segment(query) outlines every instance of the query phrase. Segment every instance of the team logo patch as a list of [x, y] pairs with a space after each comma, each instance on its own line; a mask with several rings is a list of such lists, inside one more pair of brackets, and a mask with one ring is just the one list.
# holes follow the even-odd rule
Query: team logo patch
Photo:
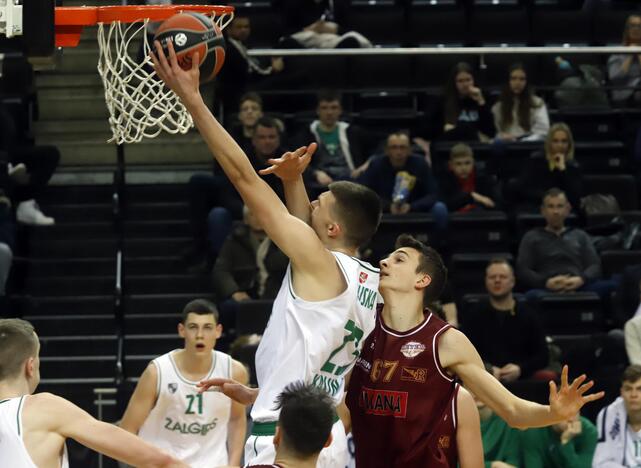
[[401, 348], [401, 352], [405, 357], [409, 358], [413, 358], [417, 356], [421, 353], [426, 349], [425, 345], [419, 342], [410, 341], [404, 344]]
[[363, 387], [359, 399], [359, 406], [364, 408], [366, 414], [382, 416], [392, 416], [396, 418], [406, 418], [407, 410], [408, 396], [407, 392], [394, 391], [376, 390]]
[[366, 282], [368, 278], [368, 274], [365, 272], [360, 272], [359, 275], [359, 283], [363, 284], [364, 283]]
[[173, 394], [177, 391], [178, 387], [177, 383], [168, 383], [168, 391], [172, 394]]
[[400, 380], [412, 382], [425, 383], [427, 375], [427, 369], [423, 368], [413, 367], [404, 367], [403, 365]]
[[448, 436], [439, 436], [438, 443], [438, 447], [441, 449], [448, 449], [450, 446], [450, 437]]

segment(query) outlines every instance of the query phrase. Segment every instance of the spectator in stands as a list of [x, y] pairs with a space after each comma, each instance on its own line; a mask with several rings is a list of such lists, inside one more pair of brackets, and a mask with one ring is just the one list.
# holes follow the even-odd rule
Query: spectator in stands
[[448, 170], [442, 177], [440, 182], [441, 196], [450, 212], [467, 212], [475, 210], [490, 210], [497, 209], [497, 204], [500, 205], [500, 195], [497, 181], [476, 170], [473, 151], [470, 146], [464, 143], [457, 143], [450, 151], [448, 166]]
[[475, 396], [474, 397], [480, 417], [482, 442], [484, 454], [485, 468], [516, 468], [520, 466], [521, 444], [519, 431], [512, 428], [489, 407]]
[[611, 280], [601, 280], [601, 262], [588, 234], [580, 228], [566, 227], [565, 221], [570, 212], [570, 205], [564, 192], [555, 187], [546, 192], [542, 199], [541, 212], [546, 222], [546, 226], [532, 229], [525, 234], [519, 246], [517, 266], [519, 278], [526, 288], [532, 289], [527, 294], [529, 298], [537, 298], [544, 292], [555, 292], [560, 293], [576, 291], [593, 291], [604, 300], [617, 285]]
[[385, 155], [376, 157], [371, 160], [368, 167], [358, 180], [359, 182], [375, 191], [381, 198], [384, 212], [395, 214], [403, 214], [413, 212], [425, 212], [432, 213], [438, 228], [446, 228], [448, 214], [446, 205], [438, 200], [437, 186], [430, 167], [423, 157], [411, 154], [410, 140], [408, 134], [398, 130], [388, 135], [385, 147]]
[[231, 126], [230, 134], [245, 152], [251, 152], [252, 148], [252, 140], [256, 125], [259, 119], [263, 117], [263, 102], [261, 96], [253, 92], [249, 92], [241, 96], [239, 103], [238, 121]]
[[549, 427], [529, 429], [521, 433], [524, 467], [529, 468], [591, 468], [594, 453], [597, 441], [597, 429], [588, 419], [577, 414], [575, 418]]
[[284, 48], [348, 48], [371, 47], [371, 42], [360, 33], [346, 29], [344, 25], [348, 24], [350, 12], [350, 2], [346, 0], [273, 0], [273, 6], [282, 14], [283, 24], [283, 36], [280, 41], [280, 46]]
[[627, 321], [624, 328], [625, 338], [625, 345], [629, 361], [632, 364], [636, 364], [641, 365], [641, 280], [639, 283], [639, 292], [637, 298], [637, 304], [636, 311], [631, 319]]
[[[188, 187], [188, 192], [190, 208], [190, 221], [194, 242], [186, 256], [188, 261], [197, 262], [191, 269], [196, 272], [208, 272], [223, 243], [230, 231], [233, 219], [242, 219], [243, 204], [239, 195], [225, 176], [221, 174], [214, 175], [199, 173], [191, 177]], [[252, 151], [247, 153], [254, 168], [258, 170], [268, 167], [267, 160], [271, 158], [278, 157], [282, 154], [280, 125], [278, 121], [269, 117], [261, 117], [258, 121], [252, 137]], [[282, 196], [282, 186], [276, 176], [268, 175], [263, 178], [277, 193]]]
[[275, 298], [288, 265], [288, 259], [268, 237], [259, 221], [245, 205], [243, 209], [243, 222], [238, 224], [225, 241], [220, 251], [213, 268], [214, 289], [217, 297], [221, 323], [225, 329], [234, 328], [236, 311], [236, 305], [240, 302], [252, 299], [271, 299]]
[[499, 100], [492, 108], [492, 112], [497, 133], [495, 139], [505, 142], [522, 141], [536, 141], [543, 140], [548, 132], [550, 124], [546, 104], [540, 97], [535, 96], [529, 84], [524, 66], [520, 62], [509, 67], [509, 81], [502, 90]]
[[233, 21], [224, 30], [227, 43], [225, 59], [225, 65], [222, 69], [217, 79], [217, 84], [221, 86], [220, 93], [222, 97], [225, 109], [232, 109], [238, 101], [242, 94], [249, 89], [264, 89], [277, 82], [284, 65], [283, 59], [279, 57], [273, 57], [265, 62], [249, 55], [248, 43], [251, 33], [251, 24], [249, 16], [241, 9], [236, 9]]
[[460, 62], [454, 68], [444, 90], [444, 118], [441, 139], [451, 141], [481, 141], [488, 142], [495, 131], [491, 111], [480, 88], [476, 86], [472, 68], [467, 62]]
[[29, 225], [37, 225], [46, 226], [55, 224], [54, 218], [45, 215], [40, 209], [35, 199], [43, 192], [59, 163], [60, 153], [55, 146], [47, 146], [34, 145], [31, 138], [3, 104], [0, 104], [0, 150], [8, 155], [8, 164], [0, 166], [2, 172], [9, 171], [0, 178], [1, 184], [0, 188], [12, 200], [12, 205], [16, 207], [16, 217], [18, 222]]
[[592, 468], [629, 468], [641, 466], [641, 442], [639, 434], [641, 430], [641, 365], [630, 365], [623, 373], [621, 380], [620, 396], [612, 403], [600, 411], [597, 418], [598, 440], [592, 464]]
[[312, 183], [325, 189], [332, 181], [347, 180], [361, 173], [362, 169], [356, 172], [363, 162], [360, 130], [355, 126], [340, 120], [342, 109], [341, 96], [337, 91], [321, 91], [317, 96], [317, 107], [316, 111], [318, 119], [313, 121], [299, 136], [298, 140], [301, 145], [306, 145], [313, 141], [318, 142], [318, 148], [312, 160], [310, 170]]
[[510, 382], [523, 378], [529, 378], [548, 365], [548, 351], [544, 331], [541, 324], [526, 302], [517, 302], [513, 295], [515, 279], [512, 267], [507, 260], [499, 258], [491, 260], [486, 269], [485, 284], [489, 297], [471, 310], [464, 311], [463, 320], [463, 331], [474, 345], [484, 361], [487, 369], [498, 379], [504, 382]]
[[[627, 105], [637, 106], [641, 101], [641, 54], [616, 54], [609, 57], [607, 65], [608, 73], [611, 84], [625, 89], [616, 89], [612, 91], [612, 99], [615, 104], [625, 107]], [[636, 47], [641, 46], [641, 15], [637, 14], [633, 14], [627, 18], [623, 34], [623, 38], [622, 42], [624, 46]]]
[[544, 157], [536, 152], [525, 166], [518, 179], [514, 179], [509, 182], [506, 196], [518, 205], [521, 211], [533, 210], [540, 204], [543, 194], [551, 188], [558, 188], [564, 192], [572, 207], [579, 209], [582, 190], [581, 171], [574, 159], [574, 141], [571, 131], [565, 123], [557, 123], [552, 125], [546, 137], [544, 149]]

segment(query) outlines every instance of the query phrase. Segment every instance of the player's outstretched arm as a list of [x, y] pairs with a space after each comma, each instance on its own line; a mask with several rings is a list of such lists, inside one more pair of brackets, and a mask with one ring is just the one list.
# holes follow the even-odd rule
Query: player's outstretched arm
[[[247, 421], [245, 409], [245, 405], [233, 400], [231, 409], [230, 418], [228, 425], [228, 434], [227, 443], [229, 454], [229, 465], [240, 466], [244, 449]], [[249, 376], [245, 366], [236, 360], [232, 360], [232, 375], [233, 379], [241, 384], [246, 385], [249, 380]]]
[[451, 329], [445, 332], [439, 341], [439, 356], [442, 366], [460, 377], [465, 386], [511, 426], [518, 428], [541, 427], [565, 421], [576, 415], [582, 406], [603, 397], [604, 392], [586, 395], [587, 391], [593, 386], [593, 382], [583, 383], [587, 378], [583, 375], [574, 380], [570, 386], [568, 382], [568, 367], [564, 366], [561, 379], [561, 386], [559, 390], [554, 383], [550, 381], [550, 405], [542, 405], [519, 398], [507, 390], [500, 382], [487, 372], [477, 351], [464, 334], [457, 330]]
[[479, 414], [473, 398], [462, 386], [459, 390], [457, 400], [457, 420], [456, 439], [459, 464], [460, 468], [484, 468], [484, 454], [481, 435]]
[[168, 42], [169, 56], [165, 56], [160, 44], [156, 42], [157, 55], [151, 54], [155, 69], [159, 77], [177, 94], [192, 116], [201, 135], [228, 178], [242, 197], [243, 201], [260, 221], [271, 240], [287, 255], [296, 267], [316, 278], [330, 277], [336, 270], [334, 257], [326, 250], [316, 234], [309, 226], [288, 213], [287, 209], [269, 186], [256, 172], [244, 152], [211, 113], [205, 104], [199, 92], [199, 84], [198, 53], [194, 54], [192, 68], [186, 72], [178, 64], [172, 43]]
[[138, 433], [154, 406], [157, 398], [157, 370], [155, 365], [150, 363], [141, 376], [129, 402], [120, 424], [120, 427], [134, 434]]
[[258, 396], [259, 390], [258, 388], [251, 388], [232, 379], [220, 378], [213, 378], [211, 379], [203, 380], [197, 384], [198, 390], [201, 393], [207, 391], [220, 391], [234, 401], [245, 405], [249, 405], [254, 403]]
[[292, 215], [302, 220], [309, 225], [311, 221], [311, 210], [310, 201], [304, 183], [302, 175], [308, 166], [314, 153], [317, 148], [317, 143], [312, 142], [301, 155], [302, 147], [294, 152], [287, 152], [278, 158], [268, 160], [269, 167], [258, 172], [262, 175], [274, 174], [281, 179], [283, 184], [287, 208]]
[[153, 468], [189, 468], [186, 464], [128, 432], [114, 425], [102, 422], [97, 420], [80, 408], [68, 401], [52, 394], [42, 393], [29, 398], [28, 404], [33, 404], [33, 411], [38, 411], [42, 421], [49, 431], [57, 433], [66, 438], [72, 438], [87, 447], [115, 459], [136, 467]]

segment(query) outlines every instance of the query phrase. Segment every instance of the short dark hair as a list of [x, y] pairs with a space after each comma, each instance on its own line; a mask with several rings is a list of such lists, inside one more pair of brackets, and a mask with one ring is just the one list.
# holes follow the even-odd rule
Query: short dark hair
[[374, 191], [363, 185], [347, 181], [340, 181], [329, 184], [328, 188], [336, 199], [335, 212], [344, 228], [346, 242], [349, 246], [358, 248], [366, 244], [374, 235], [380, 222], [382, 211], [380, 198]]
[[542, 198], [542, 203], [544, 202], [546, 198], [551, 197], [557, 197], [563, 195], [566, 199], [567, 201], [567, 196], [565, 192], [557, 187], [553, 187], [545, 191]]
[[36, 357], [38, 348], [38, 342], [33, 325], [29, 322], [21, 319], [13, 318], [9, 319], [0, 319], [0, 381], [17, 376], [26, 360], [31, 357]]
[[251, 101], [257, 103], [260, 107], [262, 111], [263, 106], [263, 102], [262, 98], [258, 93], [254, 92], [247, 92], [242, 95], [239, 100], [239, 109], [245, 101]]
[[219, 323], [219, 314], [218, 310], [214, 304], [210, 301], [205, 299], [200, 298], [191, 301], [185, 305], [182, 312], [181, 323], [185, 324], [189, 314], [192, 313], [199, 315], [213, 315], [216, 323]]
[[277, 398], [275, 410], [280, 410], [280, 415], [278, 421], [284, 443], [287, 449], [303, 457], [308, 457], [319, 453], [325, 445], [330, 434], [336, 417], [336, 413], [334, 401], [326, 392], [311, 384], [306, 384], [300, 381], [296, 381], [287, 385]]
[[513, 276], [514, 274], [514, 268], [510, 261], [505, 257], [492, 257], [488, 262], [486, 266], [486, 271], [490, 266], [498, 264], [504, 264], [508, 266], [512, 272]]
[[641, 379], [641, 365], [636, 364], [632, 364], [627, 367], [624, 371], [621, 378], [621, 383], [629, 382], [633, 383]]
[[447, 269], [439, 253], [434, 249], [408, 234], [402, 234], [397, 237], [395, 245], [395, 249], [406, 247], [418, 251], [420, 255], [419, 262], [416, 272], [426, 274], [431, 277], [431, 283], [424, 289], [424, 304], [427, 305], [437, 301], [442, 293], [447, 281]]
[[335, 90], [326, 89], [318, 92], [316, 97], [317, 99], [317, 104], [320, 104], [322, 102], [330, 102], [337, 101], [342, 104], [342, 97], [341, 93]]
[[257, 121], [256, 126], [260, 126], [268, 128], [275, 128], [279, 133], [280, 131], [280, 127], [276, 119], [273, 118], [269, 116], [263, 116]]

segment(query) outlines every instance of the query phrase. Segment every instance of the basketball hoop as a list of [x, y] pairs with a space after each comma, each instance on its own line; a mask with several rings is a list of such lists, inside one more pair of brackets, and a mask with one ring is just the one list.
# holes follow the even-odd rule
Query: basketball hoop
[[[227, 6], [193, 5], [154, 5], [148, 6], [61, 7], [57, 7], [55, 17], [56, 45], [62, 47], [74, 47], [78, 45], [83, 27], [98, 25], [97, 33], [99, 52], [97, 68], [104, 86], [106, 104], [110, 114], [109, 121], [113, 136], [109, 141], [119, 144], [140, 142], [144, 138], [154, 138], [164, 131], [172, 134], [185, 133], [194, 126], [191, 116], [179, 99], [156, 75], [149, 54], [152, 46], [146, 32], [149, 22], [162, 21], [178, 13], [191, 11], [209, 15], [222, 31], [232, 20], [234, 8]], [[144, 57], [140, 58], [130, 52], [141, 42]]]

